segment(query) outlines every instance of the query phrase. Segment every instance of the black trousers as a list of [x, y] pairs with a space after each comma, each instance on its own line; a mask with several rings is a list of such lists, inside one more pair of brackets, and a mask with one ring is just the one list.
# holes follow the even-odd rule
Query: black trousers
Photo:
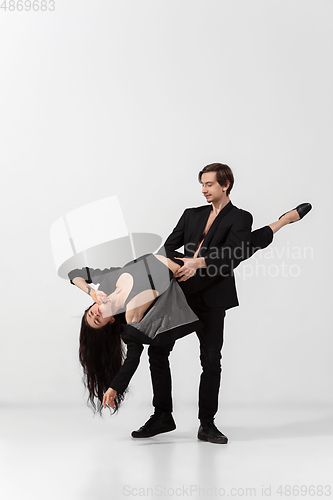
[[[221, 351], [223, 344], [224, 319], [226, 313], [224, 308], [212, 308], [206, 305], [200, 293], [200, 289], [204, 289], [210, 280], [195, 277], [182, 283], [191, 285], [187, 294], [186, 285], [182, 287], [190, 306], [201, 321], [204, 327], [196, 332], [200, 343], [200, 358], [202, 369], [199, 388], [199, 411], [198, 415], [200, 420], [207, 420], [213, 418], [218, 408], [218, 399], [221, 376]], [[174, 346], [174, 342], [169, 345], [160, 347], [150, 346], [148, 350], [150, 367], [153, 389], [153, 404], [156, 413], [163, 412], [171, 413], [173, 408], [172, 403], [172, 387], [169, 360], [169, 355]], [[247, 258], [260, 249], [266, 248], [272, 241], [273, 233], [270, 227], [266, 226], [251, 233], [251, 246]], [[195, 289], [195, 293], [189, 293]], [[195, 278], [196, 280], [190, 283]]]
[[[187, 297], [189, 305], [202, 322], [203, 328], [196, 332], [200, 343], [200, 358], [202, 369], [199, 388], [199, 409], [198, 418], [201, 420], [208, 420], [213, 418], [218, 409], [218, 400], [221, 377], [221, 351], [223, 344], [223, 332], [225, 312], [224, 308], [209, 308], [204, 302], [201, 296], [197, 295], [193, 295]], [[148, 350], [151, 375], [153, 390], [153, 404], [156, 413], [166, 412], [171, 413], [173, 409], [172, 400], [172, 386], [169, 362], [169, 355], [174, 345], [174, 342], [166, 346], [150, 346]]]
[[206, 305], [203, 299], [200, 295], [192, 295], [187, 297], [188, 303], [203, 324], [203, 328], [196, 332], [200, 345], [200, 359], [202, 370], [199, 387], [199, 401], [198, 399], [199, 408], [198, 417], [201, 421], [213, 419], [218, 409], [218, 400], [221, 377], [221, 352], [223, 344], [224, 319], [226, 313], [224, 308], [211, 308]]
[[156, 413], [171, 413], [173, 409], [172, 398], [172, 386], [169, 359], [169, 354], [173, 348], [175, 341], [167, 345], [161, 346], [150, 345], [148, 349], [149, 360], [152, 384], [153, 392], [153, 399], [152, 403]]

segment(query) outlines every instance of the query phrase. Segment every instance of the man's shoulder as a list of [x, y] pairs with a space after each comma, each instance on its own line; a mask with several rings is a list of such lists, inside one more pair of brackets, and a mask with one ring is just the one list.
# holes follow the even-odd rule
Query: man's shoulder
[[211, 210], [211, 206], [209, 205], [202, 205], [204, 206], [194, 207], [187, 208], [186, 207], [185, 212], [190, 213], [201, 213], [206, 211], [210, 211]]
[[234, 205], [233, 204], [233, 209], [235, 209], [236, 210], [238, 214], [245, 214], [252, 215], [249, 211], [239, 208]]
[[233, 204], [231, 212], [229, 213], [236, 219], [247, 219], [251, 220], [251, 222], [253, 221], [253, 217], [251, 213], [249, 211], [239, 208], [234, 205]]

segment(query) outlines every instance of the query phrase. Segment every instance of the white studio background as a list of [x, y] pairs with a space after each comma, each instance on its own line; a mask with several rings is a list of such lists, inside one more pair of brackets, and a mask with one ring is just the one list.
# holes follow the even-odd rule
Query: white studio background
[[[204, 204], [196, 173], [210, 162], [228, 163], [234, 169], [235, 183], [230, 199], [237, 206], [250, 211], [254, 217], [254, 229], [271, 222], [301, 202], [312, 202], [314, 209], [302, 222], [290, 225], [277, 234], [272, 247], [255, 256], [237, 278], [241, 307], [227, 312], [222, 393], [223, 403], [332, 403], [332, 354], [331, 289], [332, 274], [330, 218], [332, 179], [332, 87], [333, 2], [326, 0], [220, 0], [72, 1], [56, 0], [55, 12], [0, 11], [1, 71], [0, 96], [1, 177], [1, 301], [0, 404], [84, 402], [78, 358], [78, 316], [89, 301], [88, 297], [57, 276], [51, 253], [49, 230], [53, 222], [68, 211], [107, 196], [118, 195], [130, 232], [154, 232], [166, 239], [185, 208]], [[196, 405], [199, 370], [197, 338], [193, 335], [178, 342], [171, 357], [176, 408], [187, 402]], [[132, 400], [149, 405], [151, 394], [146, 354], [132, 382]], [[301, 250], [298, 258], [291, 256], [293, 246]]]

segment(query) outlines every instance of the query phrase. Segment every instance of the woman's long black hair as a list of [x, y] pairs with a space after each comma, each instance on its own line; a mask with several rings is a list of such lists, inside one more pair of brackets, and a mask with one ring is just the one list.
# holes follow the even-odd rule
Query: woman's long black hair
[[[92, 328], [86, 320], [86, 316], [91, 306], [84, 313], [81, 323], [81, 327], [79, 341], [79, 359], [82, 366], [84, 374], [83, 379], [84, 384], [89, 393], [87, 403], [94, 411], [102, 415], [102, 403], [104, 394], [110, 386], [111, 381], [118, 372], [124, 360], [125, 355], [120, 333], [121, 324], [119, 316], [115, 315], [115, 320], [112, 324], [108, 323], [100, 328]], [[117, 394], [114, 401], [115, 405], [113, 413], [117, 411], [121, 403], [124, 399], [124, 394]]]

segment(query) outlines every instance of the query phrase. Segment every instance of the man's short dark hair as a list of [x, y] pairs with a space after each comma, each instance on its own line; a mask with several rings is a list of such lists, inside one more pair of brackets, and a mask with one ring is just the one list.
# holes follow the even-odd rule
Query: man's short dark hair
[[227, 180], [230, 183], [225, 195], [229, 196], [229, 195], [234, 183], [234, 177], [231, 169], [228, 165], [219, 163], [214, 163], [206, 166], [199, 172], [198, 177], [200, 183], [201, 181], [202, 174], [210, 172], [216, 172], [216, 178], [218, 183], [223, 187], [227, 184]]

